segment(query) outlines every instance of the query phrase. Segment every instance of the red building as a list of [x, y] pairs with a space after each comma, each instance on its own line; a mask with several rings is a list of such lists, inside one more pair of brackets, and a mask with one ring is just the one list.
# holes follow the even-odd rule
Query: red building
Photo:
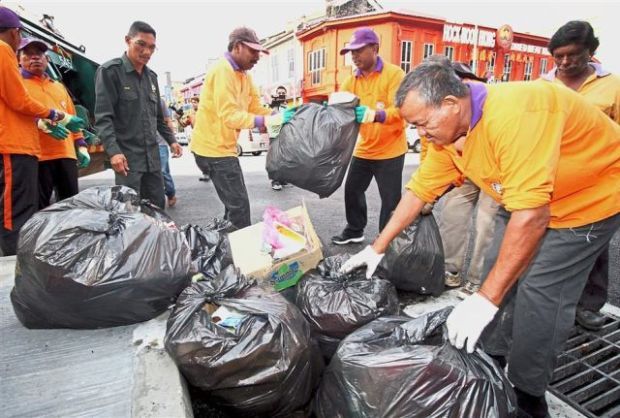
[[444, 54], [452, 60], [469, 63], [479, 76], [493, 75], [494, 80], [501, 81], [532, 80], [537, 78], [552, 67], [551, 58], [546, 48], [549, 39], [541, 36], [514, 32], [508, 24], [495, 28], [470, 24], [451, 23], [443, 19], [404, 11], [380, 11], [360, 15], [326, 19], [314, 25], [298, 31], [296, 35], [302, 44], [304, 56], [303, 101], [325, 100], [330, 93], [336, 91], [342, 83], [354, 70], [350, 55], [340, 56], [339, 51], [349, 40], [353, 32], [360, 27], [372, 27], [378, 35], [381, 43], [379, 53], [383, 59], [401, 66], [406, 73], [431, 54]]

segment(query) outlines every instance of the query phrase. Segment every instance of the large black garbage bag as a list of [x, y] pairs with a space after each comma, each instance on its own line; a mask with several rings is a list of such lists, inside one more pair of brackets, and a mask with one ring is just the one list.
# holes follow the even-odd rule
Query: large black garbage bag
[[183, 235], [165, 213], [145, 200], [141, 202], [133, 190], [122, 186], [90, 188], [71, 198], [55, 204], [35, 214], [21, 230], [17, 259], [15, 286], [11, 293], [11, 300], [18, 319], [28, 328], [92, 328], [125, 325], [148, 320], [163, 312], [189, 283], [190, 250]]
[[283, 125], [278, 136], [271, 141], [266, 162], [266, 168], [271, 179], [292, 184], [303, 189], [316, 193], [322, 198], [328, 197], [341, 186], [358, 136], [359, 126], [355, 119], [355, 108], [360, 101], [356, 98], [350, 102], [325, 106], [313, 103], [301, 105], [289, 123]]
[[309, 322], [315, 338], [318, 342], [324, 357], [330, 358], [335, 352], [341, 340], [355, 330], [381, 316], [399, 314], [399, 302], [395, 287], [388, 281], [375, 277], [366, 280], [364, 271], [356, 270], [349, 274], [342, 274], [338, 273], [341, 266], [351, 257], [347, 254], [325, 258], [316, 268], [309, 271], [305, 274], [298, 285], [296, 304]]
[[412, 291], [422, 294], [440, 295], [444, 289], [444, 258], [443, 247], [437, 223], [432, 215], [420, 216], [408, 227], [399, 234], [389, 245], [379, 266], [378, 275], [392, 282], [398, 290]]
[[[323, 365], [317, 345], [312, 341], [309, 326], [297, 308], [278, 294], [270, 290], [263, 289], [249, 282], [231, 264], [214, 279], [196, 282], [182, 292], [168, 321], [165, 342], [166, 349], [191, 384], [207, 392], [216, 403], [246, 416], [285, 416], [307, 404], [317, 384]], [[209, 307], [225, 308], [243, 315], [244, 319], [234, 328], [227, 328], [215, 323], [212, 314], [207, 311]]]
[[359, 329], [343, 340], [325, 373], [315, 399], [314, 406], [317, 416], [335, 418], [341, 417], [362, 418], [368, 417], [451, 418], [504, 418], [516, 416], [516, 398], [512, 387], [503, 373], [492, 359], [479, 349], [471, 355], [450, 345], [443, 325], [452, 308], [447, 308], [413, 319], [402, 317], [382, 317]]
[[215, 278], [221, 271], [224, 268], [232, 263], [232, 256], [227, 234], [235, 229], [232, 223], [228, 221], [215, 218], [214, 219], [204, 226], [205, 227], [190, 224], [184, 225], [181, 229], [187, 239], [191, 252], [191, 274], [202, 273], [208, 278]]

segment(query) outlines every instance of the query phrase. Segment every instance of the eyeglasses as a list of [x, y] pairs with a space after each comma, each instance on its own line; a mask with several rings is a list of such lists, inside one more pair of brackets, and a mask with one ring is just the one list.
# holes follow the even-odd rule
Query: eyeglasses
[[138, 40], [134, 41], [134, 43], [139, 49], [144, 50], [149, 50], [150, 52], [154, 52], [158, 49], [157, 48], [155, 44], [149, 45], [145, 42], [141, 40]]

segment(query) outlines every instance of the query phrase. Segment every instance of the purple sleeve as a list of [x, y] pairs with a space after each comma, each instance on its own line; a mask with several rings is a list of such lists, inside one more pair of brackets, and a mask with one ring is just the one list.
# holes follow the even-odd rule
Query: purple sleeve
[[265, 126], [265, 123], [264, 116], [255, 116], [254, 121], [254, 127], [260, 128]]
[[88, 147], [88, 146], [84, 139], [82, 138], [75, 140], [75, 145], [77, 145], [79, 147]]
[[386, 119], [386, 114], [385, 110], [377, 110], [375, 114], [375, 118], [374, 121], [380, 123], [384, 123]]

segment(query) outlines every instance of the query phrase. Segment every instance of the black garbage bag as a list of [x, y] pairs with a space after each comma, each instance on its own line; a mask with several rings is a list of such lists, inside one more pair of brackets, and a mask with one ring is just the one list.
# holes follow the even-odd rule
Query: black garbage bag
[[340, 341], [345, 337], [360, 327], [383, 315], [396, 315], [399, 311], [399, 303], [396, 290], [390, 282], [376, 277], [367, 280], [364, 272], [358, 269], [346, 275], [338, 273], [341, 266], [351, 257], [348, 253], [325, 258], [316, 268], [305, 273], [298, 285], [296, 304], [309, 322], [314, 336], [318, 342], [324, 357], [331, 358], [335, 352]]
[[151, 319], [166, 310], [189, 283], [190, 250], [183, 235], [165, 213], [144, 199], [141, 203], [133, 189], [121, 186], [90, 188], [73, 197], [55, 204], [35, 214], [21, 230], [17, 258], [15, 285], [11, 293], [11, 300], [17, 317], [27, 328], [93, 328], [126, 325]]
[[215, 218], [203, 227], [197, 225], [187, 224], [180, 228], [184, 234], [191, 250], [191, 274], [202, 273], [208, 278], [215, 278], [221, 271], [224, 268], [232, 263], [232, 256], [227, 234], [235, 229], [232, 222]]
[[414, 319], [403, 317], [382, 317], [357, 330], [342, 341], [335, 356], [326, 370], [314, 402], [315, 414], [320, 418], [356, 417], [467, 418], [504, 418], [516, 416], [516, 397], [512, 387], [502, 371], [491, 358], [479, 349], [472, 354], [454, 348], [448, 340], [444, 324], [452, 308], [446, 308]]
[[[309, 326], [297, 308], [277, 293], [263, 289], [250, 282], [232, 265], [225, 268], [216, 279], [195, 282], [182, 292], [168, 321], [165, 342], [166, 349], [190, 383], [208, 393], [215, 403], [245, 416], [265, 416], [272, 417], [285, 416], [309, 403], [323, 366], [317, 345], [311, 338]], [[222, 308], [234, 314], [230, 325], [225, 326], [220, 312]]]
[[317, 194], [322, 198], [328, 197], [339, 188], [343, 180], [354, 149], [360, 127], [356, 121], [354, 108], [360, 103], [355, 97], [351, 102], [325, 106], [313, 103], [306, 104], [299, 107], [291, 121], [283, 125], [278, 136], [271, 141], [266, 162], [266, 168], [270, 178], [280, 182], [286, 182]]
[[444, 290], [444, 259], [443, 246], [437, 223], [432, 215], [419, 216], [419, 217], [390, 243], [380, 264], [377, 272], [379, 276], [392, 282], [398, 290], [412, 291], [422, 294], [431, 294], [438, 297]]

